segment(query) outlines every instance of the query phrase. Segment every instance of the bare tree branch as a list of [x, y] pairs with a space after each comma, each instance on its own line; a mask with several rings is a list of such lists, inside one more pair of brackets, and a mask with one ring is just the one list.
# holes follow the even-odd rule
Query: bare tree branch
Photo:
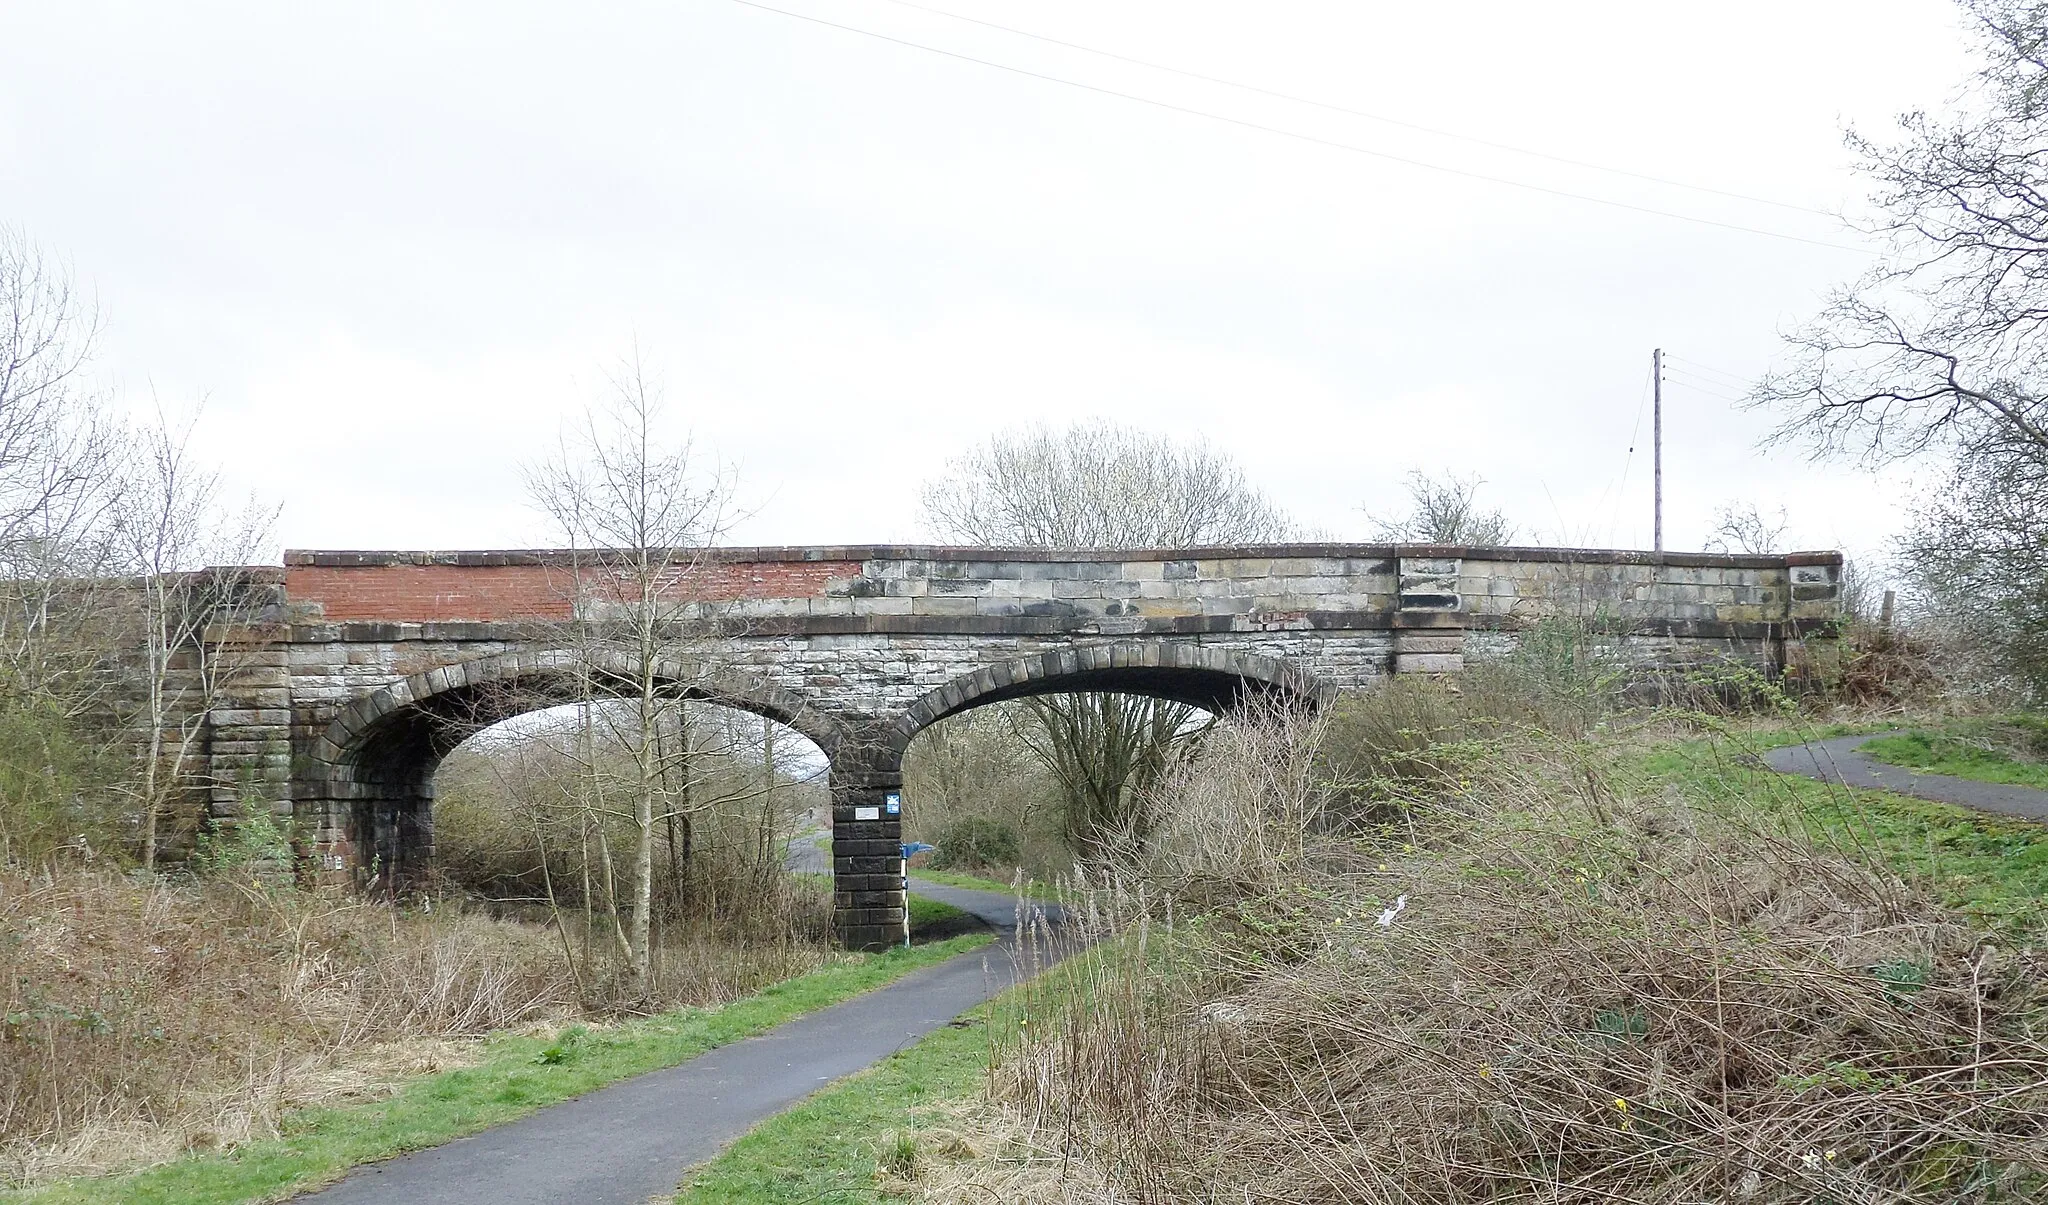
[[1419, 471], [1410, 471], [1405, 480], [1411, 504], [1406, 514], [1386, 516], [1367, 515], [1373, 526], [1372, 538], [1383, 542], [1494, 547], [1513, 543], [1518, 531], [1499, 509], [1485, 510], [1477, 502], [1478, 489], [1485, 483], [1478, 477], [1461, 477], [1448, 471], [1438, 478]]

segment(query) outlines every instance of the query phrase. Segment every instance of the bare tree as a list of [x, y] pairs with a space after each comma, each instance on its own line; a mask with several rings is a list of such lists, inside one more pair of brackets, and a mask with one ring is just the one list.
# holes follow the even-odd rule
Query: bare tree
[[[927, 486], [923, 496], [925, 524], [941, 539], [978, 545], [1070, 548], [1173, 548], [1274, 542], [1290, 538], [1298, 529], [1228, 456], [1199, 443], [1186, 443], [1095, 421], [1055, 431], [1042, 426], [999, 436], [949, 463], [946, 476]], [[1171, 761], [1177, 744], [1194, 739], [1211, 722], [1204, 713], [1183, 703], [1098, 692], [1042, 695], [1022, 702], [1017, 733], [1062, 787], [1064, 829], [1071, 849], [1086, 859], [1098, 856], [1113, 837], [1142, 835], [1146, 822], [1140, 811], [1150, 785]]]
[[1759, 555], [1772, 554], [1781, 551], [1789, 520], [1785, 510], [1781, 505], [1774, 516], [1767, 516], [1753, 503], [1731, 503], [1723, 504], [1716, 513], [1714, 525], [1706, 542], [1706, 551]]
[[247, 588], [239, 569], [257, 561], [276, 512], [250, 503], [237, 515], [222, 506], [220, 472], [195, 461], [189, 443], [200, 413], [196, 410], [179, 422], [157, 408], [151, 423], [135, 432], [128, 446], [120, 503], [111, 520], [119, 563], [134, 582], [142, 672], [141, 726], [143, 743], [139, 779], [133, 786], [139, 816], [141, 861], [147, 870], [157, 866], [160, 823], [173, 799], [189, 786], [194, 752], [212, 710], [248, 664], [245, 627], [256, 619], [263, 602]]
[[1476, 499], [1483, 480], [1477, 477], [1461, 477], [1447, 471], [1440, 479], [1418, 471], [1411, 471], [1404, 480], [1410, 501], [1407, 513], [1389, 516], [1366, 515], [1372, 524], [1372, 539], [1385, 542], [1492, 547], [1510, 544], [1517, 536], [1516, 528], [1499, 509], [1482, 509]]
[[55, 547], [73, 544], [104, 514], [111, 501], [112, 466], [119, 447], [118, 430], [84, 376], [102, 328], [95, 308], [76, 294], [67, 272], [52, 264], [24, 237], [0, 227], [0, 555], [7, 563], [0, 567], [10, 578], [45, 570], [53, 556], [61, 563], [68, 554]]
[[[691, 587], [729, 521], [730, 482], [720, 473], [703, 471], [687, 441], [672, 447], [661, 443], [662, 398], [636, 358], [612, 374], [610, 404], [589, 410], [579, 428], [553, 459], [528, 470], [530, 495], [574, 551], [575, 619], [560, 636], [576, 653], [585, 696], [617, 695], [621, 708], [585, 707], [581, 712], [587, 756], [594, 724], [608, 724], [629, 755], [629, 769], [616, 800], [605, 775], [592, 773], [591, 807], [626, 816], [631, 837], [624, 914], [615, 930], [633, 994], [648, 997], [655, 843], [658, 824], [687, 807], [689, 742], [668, 742], [682, 674], [701, 672], [714, 657], [717, 621]], [[601, 847], [600, 866], [609, 874], [611, 858]], [[593, 832], [603, 847], [606, 830], [600, 825]], [[605, 892], [618, 908], [619, 893]]]
[[1912, 617], [1951, 650], [1958, 663], [1974, 663], [1964, 675], [1972, 689], [2015, 688], [2036, 700], [2048, 698], [2048, 467], [2035, 458], [2007, 449], [1959, 461], [1939, 484], [1917, 500], [1911, 522], [1900, 541], [1898, 563]]
[[119, 432], [87, 377], [100, 326], [94, 307], [74, 289], [67, 273], [16, 232], [0, 229], [0, 728], [9, 747], [0, 757], [0, 856], [79, 841], [103, 819], [80, 801], [92, 793], [70, 776], [107, 753], [109, 745], [84, 731], [84, 718], [105, 713], [113, 675], [105, 672], [119, 651], [114, 626], [118, 609], [107, 605], [111, 550], [105, 519], [115, 502]]
[[1924, 498], [1903, 548], [1923, 605], [1972, 610], [1967, 623], [2013, 657], [2012, 668], [2048, 693], [2048, 638], [2038, 601], [2048, 586], [2048, 549], [2035, 504], [2048, 480], [2048, 55], [2048, 9], [2033, 0], [1961, 0], [1983, 60], [1952, 113], [1904, 115], [1894, 141], [1852, 133], [1848, 139], [1873, 183], [1870, 232], [1884, 240], [1885, 254], [1862, 278], [1836, 292], [1820, 314], [1788, 336], [1788, 363], [1753, 390], [1752, 402], [1783, 414], [1777, 438], [1805, 443], [1816, 455], [1850, 457], [1873, 465], [1927, 455], [1950, 463], [1942, 488]]
[[[95, 309], [75, 292], [68, 275], [19, 235], [0, 227], [0, 573], [6, 604], [0, 611], [0, 657], [16, 690], [43, 697], [77, 675], [70, 659], [49, 660], [49, 651], [64, 644], [52, 636], [82, 615], [74, 599], [82, 583], [105, 576], [109, 551], [104, 522], [117, 497], [120, 432], [85, 376], [101, 328]], [[74, 601], [71, 607], [56, 606], [58, 591]]]
[[1917, 111], [1900, 118], [1900, 139], [1886, 143], [1853, 132], [1848, 139], [1873, 183], [1871, 232], [1885, 239], [1888, 253], [1856, 283], [1837, 292], [1819, 316], [1789, 336], [1790, 364], [1762, 381], [1753, 400], [1786, 412], [1779, 437], [1804, 439], [1819, 453], [1846, 453], [1881, 462], [1940, 448], [1998, 442], [2048, 451], [2048, 403], [2043, 403], [2043, 365], [2048, 359], [2048, 314], [2042, 291], [2048, 276], [2048, 68], [2041, 55], [2048, 13], [2030, 0], [1962, 0], [1986, 60], [1956, 113], [1942, 118]]
[[1041, 425], [996, 436], [949, 462], [943, 476], [924, 487], [924, 522], [939, 540], [971, 545], [1070, 548], [1184, 548], [1232, 543], [1270, 543], [1292, 538], [1297, 529], [1274, 502], [1250, 484], [1234, 460], [1198, 441], [1185, 443], [1096, 420], [1056, 430]]
[[1142, 843], [1153, 821], [1145, 806], [1151, 791], [1173, 764], [1178, 749], [1212, 727], [1213, 719], [1186, 705], [1120, 694], [1089, 694], [1068, 697], [1048, 696], [1026, 701], [1033, 722], [1016, 726], [1022, 742], [1051, 773], [1064, 798], [1062, 832], [1068, 847], [1089, 865], [1105, 861], [1114, 850]]

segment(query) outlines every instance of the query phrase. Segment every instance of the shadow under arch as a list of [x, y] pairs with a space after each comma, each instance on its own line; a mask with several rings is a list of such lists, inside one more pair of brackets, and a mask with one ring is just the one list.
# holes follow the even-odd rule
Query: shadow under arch
[[[503, 720], [551, 707], [638, 694], [640, 673], [637, 660], [623, 654], [590, 655], [554, 649], [499, 654], [452, 663], [389, 684], [341, 710], [315, 744], [308, 775], [320, 782], [329, 798], [348, 803], [350, 836], [363, 877], [391, 886], [419, 876], [431, 861], [433, 777], [443, 757], [469, 737]], [[831, 759], [842, 743], [841, 725], [794, 694], [727, 669], [708, 670], [673, 660], [656, 665], [662, 698], [707, 701], [779, 721], [814, 742]]]
[[895, 723], [893, 750], [900, 757], [916, 734], [937, 721], [986, 704], [1044, 694], [1092, 691], [1135, 694], [1185, 703], [1219, 714], [1232, 710], [1249, 696], [1263, 695], [1318, 709], [1336, 698], [1336, 690], [1308, 671], [1281, 658], [1201, 645], [1155, 641], [1087, 645], [990, 665], [961, 676], [921, 697]]

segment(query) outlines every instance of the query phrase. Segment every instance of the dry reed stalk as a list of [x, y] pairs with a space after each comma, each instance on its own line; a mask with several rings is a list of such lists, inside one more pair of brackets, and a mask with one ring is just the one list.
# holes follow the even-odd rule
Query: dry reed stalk
[[[1853, 832], [1799, 825], [1777, 809], [1701, 804], [1632, 782], [1582, 747], [1539, 739], [1505, 744], [1444, 793], [1408, 842], [1309, 837], [1279, 885], [1227, 855], [1264, 856], [1270, 837], [1231, 838], [1246, 816], [1311, 815], [1306, 784], [1257, 732], [1175, 782], [1156, 813], [1186, 812], [1180, 831], [1228, 849], [1155, 851], [1144, 865], [1204, 901], [1206, 914], [1169, 932], [1144, 927], [1157, 903], [1130, 910], [1118, 955], [1075, 961], [1061, 987], [1035, 987], [998, 1050], [999, 1132], [1030, 1168], [1060, 1167], [1060, 1196], [1039, 1185], [1028, 1199], [1145, 1202], [1895, 1202], [1907, 1205], [2034, 1200], [2048, 1193], [2047, 961], [2031, 947], [1999, 948], [1928, 889], [1880, 870]], [[934, 1171], [927, 1199], [976, 1200], [976, 1174]]]
[[[269, 1132], [289, 1108], [389, 1092], [404, 1076], [461, 1064], [480, 1035], [582, 1016], [586, 1006], [561, 962], [557, 937], [539, 926], [492, 920], [451, 905], [403, 912], [352, 898], [225, 881], [183, 885], [75, 870], [0, 873], [0, 1184], [26, 1185], [65, 1175], [103, 1173], [169, 1158], [190, 1150], [226, 1148]], [[819, 965], [829, 955], [822, 944], [788, 938], [742, 949], [715, 925], [668, 933], [657, 964], [663, 1005], [724, 1003]], [[810, 905], [792, 898], [785, 912]]]

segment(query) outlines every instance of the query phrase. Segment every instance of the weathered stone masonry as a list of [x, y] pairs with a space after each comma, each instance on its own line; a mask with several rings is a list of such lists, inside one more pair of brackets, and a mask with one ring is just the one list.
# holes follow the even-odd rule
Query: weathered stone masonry
[[[941, 717], [997, 699], [1068, 689], [1126, 689], [1225, 709], [1249, 690], [1322, 701], [1393, 672], [1457, 672], [1468, 658], [1506, 655], [1529, 624], [1557, 615], [1597, 620], [1620, 655], [1642, 664], [1720, 657], [1780, 669], [1804, 642], [1830, 637], [1839, 609], [1839, 554], [1754, 557], [1537, 549], [1292, 545], [1274, 547], [1115, 552], [879, 547], [723, 550], [676, 589], [730, 629], [715, 668], [672, 666], [677, 689], [767, 715], [802, 730], [831, 758], [837, 915], [845, 941], [868, 946], [900, 931], [904, 900], [892, 871], [901, 818], [858, 819], [901, 786], [901, 755], [916, 731]], [[214, 807], [223, 816], [254, 802], [287, 817], [328, 874], [396, 873], [430, 852], [432, 773], [446, 751], [469, 734], [517, 710], [572, 700], [575, 679], [548, 634], [578, 617], [574, 573], [564, 554], [545, 552], [293, 552], [264, 579], [276, 594], [275, 625], [243, 633], [251, 642], [239, 696], [209, 716]]]

